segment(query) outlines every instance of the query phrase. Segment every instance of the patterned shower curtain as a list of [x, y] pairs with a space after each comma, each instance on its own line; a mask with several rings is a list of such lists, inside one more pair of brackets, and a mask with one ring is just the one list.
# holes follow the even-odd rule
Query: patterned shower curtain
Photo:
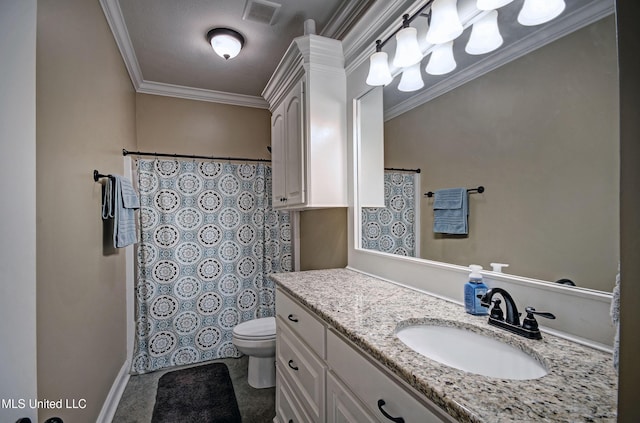
[[137, 162], [138, 181], [141, 203], [140, 215], [141, 239], [137, 249], [136, 310], [136, 339], [131, 373], [143, 373], [167, 367], [194, 363], [220, 358], [241, 356], [231, 342], [233, 327], [244, 321], [275, 315], [274, 286], [267, 274], [291, 270], [291, 230], [289, 213], [277, 212], [271, 209], [271, 167], [264, 165], [168, 160], [141, 160]]
[[362, 208], [362, 248], [386, 252], [398, 255], [416, 257], [416, 178], [415, 174], [411, 174], [399, 172], [385, 172], [384, 179], [384, 195], [385, 207]]

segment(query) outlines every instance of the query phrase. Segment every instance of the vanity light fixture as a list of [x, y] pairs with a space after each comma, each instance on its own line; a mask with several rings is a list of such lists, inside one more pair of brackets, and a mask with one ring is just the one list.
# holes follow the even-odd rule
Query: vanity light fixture
[[[415, 74], [414, 69], [406, 73], [407, 69], [422, 61], [425, 56], [431, 54], [430, 60], [426, 68], [427, 73], [434, 75], [443, 75], [456, 69], [456, 62], [452, 51], [453, 42], [467, 27], [472, 26], [470, 37], [465, 49], [468, 54], [477, 55], [486, 54], [502, 46], [503, 40], [498, 27], [498, 9], [513, 2], [513, 0], [476, 0], [476, 12], [464, 17], [465, 21], [461, 23], [457, 8], [457, 0], [429, 0], [412, 15], [403, 14], [402, 25], [383, 40], [376, 40], [376, 51], [370, 58], [370, 66], [366, 84], [373, 86], [389, 85], [396, 74], [403, 73], [403, 79]], [[517, 18], [521, 25], [530, 26], [539, 25], [550, 21], [560, 15], [566, 8], [565, 0], [525, 0]], [[426, 37], [427, 45], [422, 49], [417, 40], [417, 30], [409, 25], [418, 17], [426, 17], [430, 21]], [[395, 69], [390, 69], [387, 53], [381, 50], [395, 35], [397, 46], [392, 63]], [[417, 86], [419, 84], [404, 82], [397, 87]], [[414, 76], [410, 81], [417, 81]]]
[[454, 40], [463, 33], [463, 27], [460, 21], [457, 9], [457, 0], [434, 0], [431, 6], [431, 18], [429, 28], [426, 35], [426, 41], [433, 45], [440, 44]]
[[232, 29], [226, 28], [213, 28], [207, 34], [207, 39], [211, 45], [215, 53], [226, 60], [236, 57], [244, 45], [245, 41], [244, 37], [238, 32]]
[[550, 21], [562, 13], [565, 9], [566, 5], [564, 0], [525, 0], [517, 19], [521, 25], [530, 26], [539, 25]]
[[503, 44], [503, 39], [500, 33], [497, 21], [499, 11], [491, 10], [473, 23], [469, 40], [465, 48], [466, 53], [474, 55], [479, 55], [488, 53], [497, 49]]
[[381, 51], [381, 41], [378, 39], [376, 47], [376, 53], [370, 56], [370, 70], [366, 82], [369, 86], [377, 86], [388, 85], [393, 79], [392, 75], [391, 75], [388, 63], [388, 57], [387, 53]]
[[477, 0], [477, 4], [476, 6], [479, 10], [483, 10], [487, 11], [490, 10], [494, 10], [504, 6], [512, 2], [514, 0]]
[[431, 51], [431, 56], [425, 70], [428, 73], [432, 75], [442, 75], [452, 72], [457, 66], [453, 52], [453, 40], [446, 43], [436, 45]]
[[422, 52], [419, 46], [417, 38], [417, 30], [410, 26], [409, 15], [404, 15], [403, 20], [402, 29], [396, 33], [396, 51], [393, 61], [393, 65], [399, 68], [403, 68], [408, 67], [420, 62], [423, 57]]
[[424, 83], [422, 78], [420, 66], [420, 62], [419, 62], [409, 67], [405, 67], [403, 70], [401, 79], [398, 86], [398, 90], [405, 92], [410, 92], [415, 91], [424, 87]]

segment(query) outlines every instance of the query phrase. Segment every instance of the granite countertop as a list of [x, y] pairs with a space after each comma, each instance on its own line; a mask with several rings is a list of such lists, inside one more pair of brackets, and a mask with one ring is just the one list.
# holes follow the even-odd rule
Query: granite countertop
[[[459, 421], [466, 422], [616, 422], [617, 377], [610, 354], [545, 333], [542, 340], [529, 340], [489, 325], [486, 316], [474, 316], [467, 314], [462, 306], [442, 299], [347, 269], [331, 269], [270, 275], [280, 288], [301, 302], [321, 318]], [[464, 372], [429, 359], [410, 349], [394, 335], [399, 323], [406, 322], [427, 322], [459, 326], [476, 332], [488, 334], [528, 352], [542, 362], [549, 372], [546, 376], [533, 380], [505, 380]]]

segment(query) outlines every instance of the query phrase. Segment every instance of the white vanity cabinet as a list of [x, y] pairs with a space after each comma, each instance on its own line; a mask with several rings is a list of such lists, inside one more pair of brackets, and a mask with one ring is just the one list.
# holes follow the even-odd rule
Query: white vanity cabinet
[[272, 139], [271, 143], [272, 165], [272, 195], [274, 207], [279, 208], [299, 206], [304, 204], [304, 165], [303, 146], [301, 141], [304, 137], [303, 107], [304, 101], [304, 81], [296, 82], [291, 90], [276, 109], [272, 111], [271, 124]]
[[[277, 289], [276, 294], [276, 365], [277, 369], [276, 392], [276, 410], [278, 414], [275, 420], [285, 423], [311, 422], [320, 423], [325, 421], [325, 404], [326, 350], [325, 343], [326, 329], [324, 324], [304, 307]], [[288, 416], [297, 414], [307, 420], [299, 420]], [[288, 411], [289, 414], [281, 415], [279, 410]]]
[[341, 41], [315, 35], [306, 35], [294, 39], [262, 93], [272, 113], [271, 121], [273, 182], [272, 186], [273, 206], [277, 209], [305, 209], [347, 206], [347, 190], [346, 79]]
[[401, 417], [405, 423], [435, 423], [455, 421], [433, 404], [389, 372], [301, 304], [278, 288], [276, 294], [277, 335], [276, 342], [276, 362], [277, 370], [276, 393], [276, 423], [305, 422], [326, 423], [390, 423]]
[[381, 365], [361, 351], [349, 341], [345, 340], [332, 329], [327, 331], [327, 367], [340, 378], [351, 392], [352, 402], [359, 400], [364, 408], [379, 422], [431, 423], [454, 422], [456, 421], [443, 412], [435, 405], [408, 386], [404, 385], [397, 377], [382, 369]]

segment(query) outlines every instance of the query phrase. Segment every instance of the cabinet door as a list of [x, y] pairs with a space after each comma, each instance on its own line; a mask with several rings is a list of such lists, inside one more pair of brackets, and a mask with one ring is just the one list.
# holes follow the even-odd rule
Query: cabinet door
[[313, 423], [321, 423], [325, 421], [325, 363], [315, 355], [283, 322], [279, 321], [277, 325], [276, 352], [277, 367], [289, 381], [297, 397], [311, 417]]
[[283, 206], [286, 197], [285, 180], [286, 164], [285, 166], [286, 156], [285, 121], [284, 107], [285, 108], [284, 101], [273, 113], [271, 119], [271, 143], [272, 173], [272, 202], [274, 207], [278, 207]]
[[286, 205], [291, 206], [299, 205], [305, 203], [304, 181], [305, 172], [304, 153], [305, 135], [304, 120], [304, 81], [297, 83], [284, 100], [285, 125], [286, 153], [285, 177]]
[[276, 411], [277, 415], [273, 422], [290, 423], [307, 423], [312, 421], [299, 403], [294, 394], [285, 377], [284, 378], [279, 369], [277, 369], [276, 378]]
[[377, 423], [377, 420], [368, 413], [357, 398], [330, 372], [327, 372], [327, 423]]

